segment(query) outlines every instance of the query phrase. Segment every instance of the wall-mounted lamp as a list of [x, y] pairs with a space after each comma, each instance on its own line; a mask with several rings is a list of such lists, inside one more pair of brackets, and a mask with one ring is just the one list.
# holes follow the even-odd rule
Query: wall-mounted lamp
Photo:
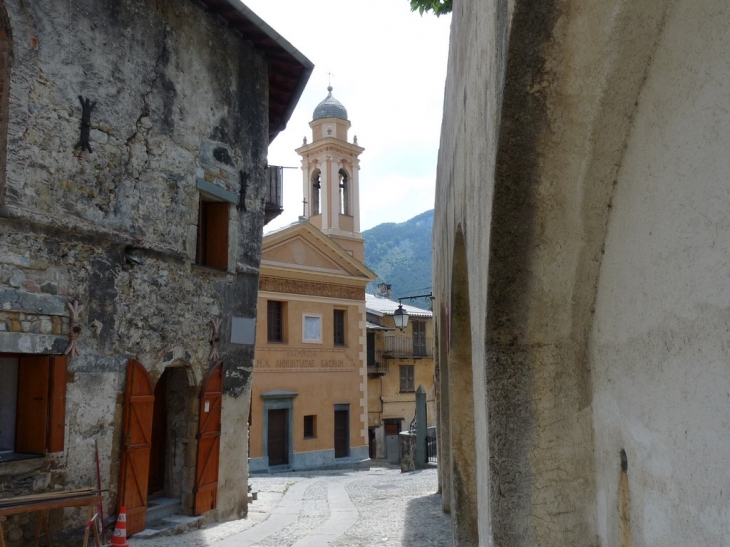
[[406, 310], [403, 308], [401, 303], [399, 301], [399, 307], [395, 310], [394, 315], [394, 320], [396, 328], [402, 331], [407, 327], [408, 321], [409, 316]]
[[402, 304], [402, 300], [405, 299], [430, 298], [431, 300], [434, 298], [431, 292], [428, 294], [418, 295], [403, 297], [398, 298], [399, 302], [399, 306], [394, 313], [394, 321], [396, 328], [402, 331], [407, 328], [409, 315], [407, 311], [403, 308]]

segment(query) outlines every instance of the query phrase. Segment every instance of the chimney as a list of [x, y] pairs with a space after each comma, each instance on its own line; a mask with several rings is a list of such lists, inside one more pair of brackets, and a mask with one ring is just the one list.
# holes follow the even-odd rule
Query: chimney
[[384, 297], [390, 299], [391, 297], [391, 285], [384, 282], [380, 282], [378, 285], [377, 289], [377, 296]]

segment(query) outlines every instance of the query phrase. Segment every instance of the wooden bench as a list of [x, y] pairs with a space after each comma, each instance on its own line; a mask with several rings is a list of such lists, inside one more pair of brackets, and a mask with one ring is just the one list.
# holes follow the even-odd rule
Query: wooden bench
[[10, 498], [0, 498], [0, 547], [6, 547], [2, 524], [7, 516], [35, 512], [39, 514], [35, 540], [36, 547], [40, 544], [41, 528], [45, 533], [48, 547], [52, 547], [51, 537], [49, 529], [47, 512], [53, 509], [72, 507], [89, 507], [89, 520], [86, 527], [83, 546], [87, 547], [90, 528], [94, 531], [95, 546], [100, 547], [101, 543], [95, 517], [95, 510], [103, 498], [97, 490], [89, 489], [79, 489], [81, 490], [61, 491]]

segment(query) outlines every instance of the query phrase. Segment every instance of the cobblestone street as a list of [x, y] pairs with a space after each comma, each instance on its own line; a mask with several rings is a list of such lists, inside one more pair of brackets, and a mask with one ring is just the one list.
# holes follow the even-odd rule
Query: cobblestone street
[[249, 505], [248, 517], [238, 521], [212, 525], [184, 535], [150, 539], [129, 539], [132, 547], [169, 547], [183, 545], [187, 547], [319, 547], [327, 545], [343, 547], [396, 546], [452, 546], [450, 517], [441, 511], [441, 501], [437, 491], [437, 469], [429, 469], [403, 474], [397, 469], [375, 467], [366, 471], [333, 471], [255, 475], [251, 479], [254, 488], [258, 490], [258, 499]]

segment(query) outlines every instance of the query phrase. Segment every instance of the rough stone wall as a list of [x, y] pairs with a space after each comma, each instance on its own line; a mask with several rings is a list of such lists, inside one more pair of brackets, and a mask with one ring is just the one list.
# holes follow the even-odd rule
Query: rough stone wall
[[[208, 368], [210, 319], [222, 317], [220, 352], [224, 362], [224, 386], [222, 452], [241, 456], [221, 458], [218, 515], [224, 518], [245, 514], [245, 440], [253, 346], [230, 344], [230, 316], [255, 318], [268, 132], [268, 67], [260, 52], [195, 2], [171, 0], [70, 0], [60, 9], [53, 0], [6, 0], [13, 42], [7, 139], [7, 176], [0, 190], [0, 350], [57, 353], [68, 343], [69, 315], [64, 305], [77, 299], [85, 308], [81, 315], [80, 356], [69, 359], [65, 451], [34, 461], [0, 465], [3, 495], [96, 485], [93, 440], [99, 440], [103, 486], [110, 489], [104, 510], [114, 510], [118, 484], [123, 392], [127, 359], [133, 357], [144, 363], [155, 381], [167, 365], [187, 366], [199, 384]], [[217, 272], [195, 266], [198, 184], [201, 179], [239, 196], [239, 181], [230, 174], [242, 170], [250, 174], [242, 211], [230, 207], [229, 272]], [[81, 113], [78, 94], [98, 102], [91, 115], [91, 153], [73, 148], [79, 140]], [[79, 511], [65, 511], [67, 523], [79, 522]], [[23, 544], [10, 525], [14, 545]], [[29, 519], [13, 517], [19, 528]], [[124, 259], [132, 254], [141, 264]], [[18, 346], [22, 339], [34, 347]]]

